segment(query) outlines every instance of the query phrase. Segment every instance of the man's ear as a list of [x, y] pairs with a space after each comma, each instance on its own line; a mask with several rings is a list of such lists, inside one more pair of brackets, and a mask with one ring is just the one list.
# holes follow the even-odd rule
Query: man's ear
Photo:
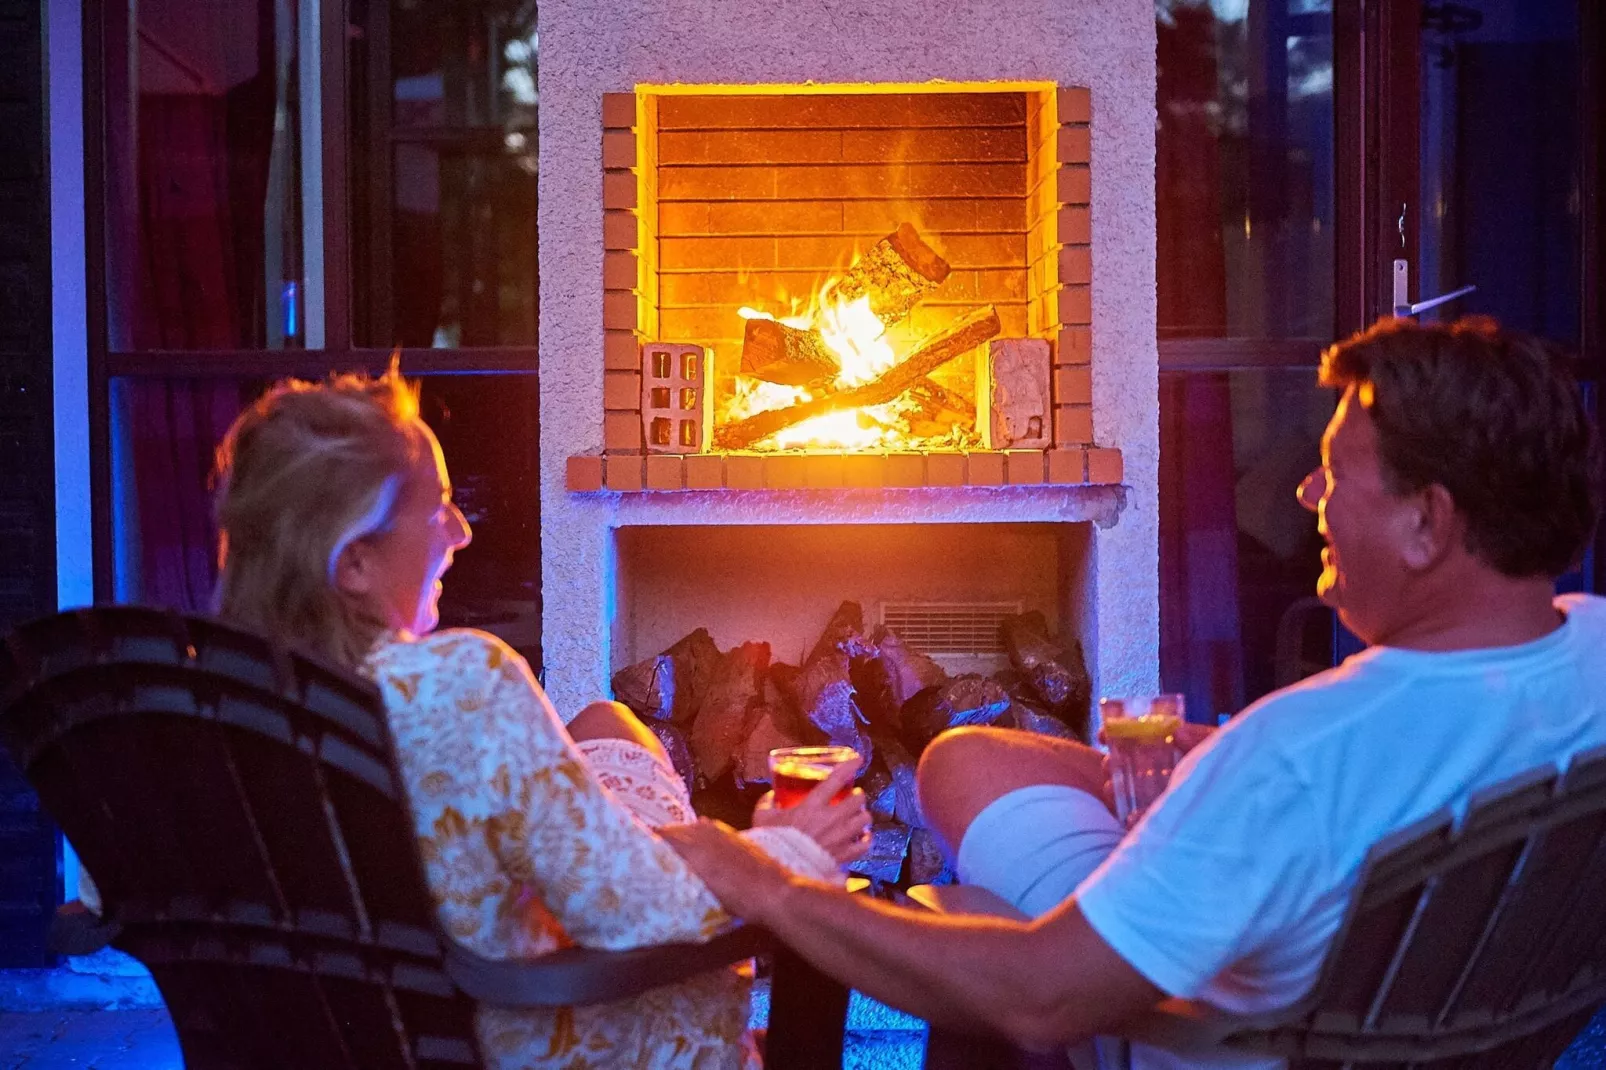
[[341, 594], [360, 598], [370, 595], [374, 589], [378, 571], [373, 548], [364, 539], [357, 539], [343, 548], [336, 560], [333, 578], [334, 587]]
[[1404, 557], [1406, 564], [1413, 569], [1424, 570], [1433, 566], [1465, 543], [1465, 521], [1447, 487], [1434, 483], [1416, 493], [1412, 518], [1412, 529], [1405, 540]]

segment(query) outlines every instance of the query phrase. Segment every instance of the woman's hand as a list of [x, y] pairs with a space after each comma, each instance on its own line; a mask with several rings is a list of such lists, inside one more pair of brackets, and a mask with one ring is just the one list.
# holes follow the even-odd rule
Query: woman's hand
[[851, 783], [858, 770], [859, 762], [850, 762], [839, 766], [798, 804], [786, 809], [775, 808], [773, 792], [765, 793], [753, 812], [753, 825], [757, 827], [776, 826], [794, 827], [807, 834], [839, 862], [845, 864], [861, 857], [869, 850], [871, 821], [864, 792], [856, 787], [841, 803], [832, 803], [833, 798]]

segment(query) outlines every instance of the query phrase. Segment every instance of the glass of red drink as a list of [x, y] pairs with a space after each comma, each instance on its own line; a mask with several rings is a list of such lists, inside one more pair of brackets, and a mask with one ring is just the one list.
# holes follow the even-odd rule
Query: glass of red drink
[[[773, 749], [769, 755], [769, 767], [774, 794], [774, 806], [778, 809], [786, 809], [798, 804], [840, 765], [858, 759], [859, 755], [853, 748], [845, 746], [803, 746]], [[844, 801], [852, 792], [852, 783], [844, 786], [833, 799], [833, 803]]]

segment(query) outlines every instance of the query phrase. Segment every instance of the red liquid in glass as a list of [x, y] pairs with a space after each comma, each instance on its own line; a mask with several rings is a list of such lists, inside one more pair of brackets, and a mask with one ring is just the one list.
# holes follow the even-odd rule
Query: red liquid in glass
[[[829, 776], [835, 766], [801, 762], [788, 763], [775, 770], [773, 787], [775, 806], [779, 809], [789, 808], [802, 802], [808, 794]], [[850, 796], [852, 789], [851, 783], [833, 797], [833, 803], [842, 802]]]

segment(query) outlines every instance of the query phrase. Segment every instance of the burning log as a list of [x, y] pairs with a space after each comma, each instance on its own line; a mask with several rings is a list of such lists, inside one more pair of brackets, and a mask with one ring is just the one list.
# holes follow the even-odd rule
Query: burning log
[[918, 383], [940, 366], [998, 335], [1002, 328], [996, 309], [990, 304], [956, 321], [940, 332], [924, 340], [911, 351], [907, 358], [871, 382], [784, 408], [764, 411], [718, 429], [715, 436], [715, 446], [727, 450], [743, 449], [803, 420], [843, 409], [879, 405], [892, 401]]
[[974, 417], [976, 410], [976, 401], [943, 386], [928, 378], [911, 387], [909, 393], [919, 404], [925, 416], [935, 419], [946, 414], [952, 417]]
[[849, 301], [868, 296], [871, 311], [886, 325], [891, 326], [905, 319], [920, 300], [944, 281], [950, 274], [951, 266], [921, 238], [912, 225], [906, 222], [857, 259], [832, 289], [829, 296]]
[[1012, 701], [1006, 690], [995, 681], [976, 674], [964, 674], [917, 693], [902, 708], [902, 738], [917, 755], [939, 734], [949, 728], [970, 725], [991, 725], [1003, 718], [1009, 710]]
[[839, 360], [816, 331], [792, 327], [772, 319], [753, 318], [746, 321], [740, 369], [741, 373], [769, 382], [799, 387], [834, 380], [841, 370]]
[[770, 655], [768, 643], [748, 642], [724, 655], [720, 663], [710, 674], [690, 735], [690, 745], [699, 773], [709, 780], [717, 780], [733, 767], [739, 750], [751, 735], [757, 715]]
[[1001, 627], [1004, 645], [1014, 668], [1023, 675], [1050, 711], [1065, 721], [1083, 742], [1087, 742], [1091, 684], [1080, 645], [1073, 640], [1069, 647], [1050, 634], [1046, 621], [1040, 612], [1032, 611], [1005, 620]]

